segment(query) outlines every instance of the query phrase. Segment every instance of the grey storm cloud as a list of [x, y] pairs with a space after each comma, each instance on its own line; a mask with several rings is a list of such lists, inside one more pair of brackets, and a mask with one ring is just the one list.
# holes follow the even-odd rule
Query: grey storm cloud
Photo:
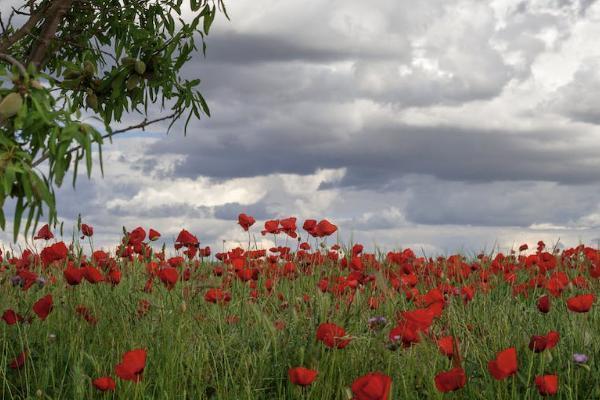
[[213, 64], [223, 64], [248, 65], [260, 63], [282, 63], [299, 61], [304, 62], [324, 63], [359, 59], [357, 58], [380, 59], [398, 59], [407, 45], [399, 46], [401, 50], [394, 53], [374, 48], [345, 47], [335, 46], [331, 41], [328, 47], [324, 42], [309, 44], [299, 43], [291, 38], [279, 37], [262, 33], [241, 33], [233, 31], [227, 31], [217, 36], [208, 39], [207, 57], [203, 61]]
[[[212, 216], [212, 211], [210, 207], [188, 204], [174, 204], [170, 205], [163, 205], [150, 207], [145, 209], [131, 210], [130, 208], [121, 206], [118, 205], [110, 208], [111, 213], [117, 216], [124, 216], [131, 215], [133, 211], [138, 218], [145, 218], [154, 217], [159, 215], [163, 218], [176, 217], [199, 218], [207, 218]], [[122, 196], [124, 193], [118, 193]]]
[[[173, 176], [207, 176], [217, 179], [257, 176], [275, 173], [309, 174], [320, 168], [348, 168], [341, 183], [326, 183], [324, 188], [336, 185], [377, 188], [393, 188], [392, 180], [405, 174], [422, 174], [453, 181], [550, 181], [571, 184], [598, 182], [593, 168], [600, 166], [600, 146], [579, 145], [580, 134], [568, 128], [534, 129], [488, 128], [483, 114], [481, 127], [465, 127], [440, 124], [417, 126], [408, 123], [367, 120], [358, 128], [348, 126], [352, 111], [360, 113], [360, 107], [350, 108], [353, 103], [365, 101], [389, 108], [390, 116], [409, 107], [428, 107], [440, 105], [457, 105], [496, 98], [516, 75], [522, 80], [529, 75], [529, 64], [548, 46], [538, 35], [551, 27], [557, 31], [556, 43], [566, 40], [571, 31], [565, 17], [570, 12], [577, 15], [589, 6], [589, 2], [563, 1], [536, 8], [523, 4], [512, 11], [503, 27], [496, 31], [488, 8], [481, 3], [474, 13], [479, 19], [467, 19], [451, 7], [444, 8], [441, 3], [431, 4], [429, 13], [421, 12], [439, 25], [432, 23], [419, 30], [414, 22], [406, 27], [388, 26], [389, 33], [402, 34], [414, 40], [417, 32], [428, 38], [417, 45], [398, 43], [396, 52], [384, 52], [381, 48], [395, 48], [394, 44], [365, 49], [363, 44], [353, 46], [336, 32], [321, 28], [325, 20], [315, 20], [316, 31], [336, 34], [340, 45], [332, 46], [335, 41], [311, 41], [311, 32], [255, 33], [226, 30], [209, 39], [209, 52], [206, 59], [197, 58], [190, 64], [189, 73], [201, 76], [204, 81], [202, 88], [213, 109], [213, 118], [194, 125], [188, 138], [168, 137], [151, 146], [146, 164], [151, 167], [153, 157], [176, 153], [184, 157], [172, 171]], [[522, 65], [512, 66], [505, 62], [499, 50], [490, 44], [492, 40], [508, 46], [507, 50], [524, 54]], [[437, 60], [438, 72], [431, 65], [406, 62], [423, 56]], [[387, 9], [393, 15], [404, 14], [398, 7]], [[410, 69], [402, 72], [403, 65]]]
[[228, 203], [214, 207], [214, 217], [218, 219], [234, 221], [237, 221], [239, 214], [245, 213], [252, 216], [258, 220], [264, 220], [273, 218], [273, 214], [267, 210], [267, 205], [265, 201], [261, 201], [248, 205], [242, 205], [239, 203]]
[[600, 57], [588, 58], [575, 73], [572, 80], [567, 84], [557, 89], [554, 99], [547, 103], [549, 107], [557, 112], [566, 116], [572, 120], [596, 125], [600, 124], [600, 109], [597, 104], [600, 104]]
[[445, 224], [485, 226], [518, 226], [525, 227], [535, 224], [551, 221], [555, 225], [571, 226], [583, 217], [593, 211], [600, 202], [600, 194], [597, 189], [599, 185], [583, 185], [576, 187], [548, 182], [491, 182], [481, 183], [447, 182], [436, 180], [429, 177], [420, 177], [419, 181], [414, 179], [408, 190], [409, 194], [406, 206], [403, 210], [407, 219], [413, 223], [434, 225]]
[[597, 182], [600, 178], [593, 167], [600, 167], [600, 147], [574, 147], [579, 135], [568, 132], [508, 132], [450, 127], [421, 127], [400, 125], [366, 128], [350, 138], [331, 138], [325, 141], [318, 140], [320, 130], [304, 132], [301, 127], [296, 131], [288, 131], [283, 135], [279, 129], [251, 132], [242, 127], [237, 135], [229, 136], [221, 142], [204, 144], [202, 140], [181, 140], [163, 141], [151, 147], [150, 154], [156, 158], [165, 153], [194, 154], [185, 158], [174, 169], [174, 175], [191, 177], [201, 175], [224, 179], [241, 176], [249, 177], [278, 172], [304, 174], [312, 173], [317, 168], [348, 168], [341, 186], [373, 187], [384, 188], [400, 175], [411, 174], [431, 175], [444, 180], [481, 182], [490, 181], [550, 181], [574, 184]]

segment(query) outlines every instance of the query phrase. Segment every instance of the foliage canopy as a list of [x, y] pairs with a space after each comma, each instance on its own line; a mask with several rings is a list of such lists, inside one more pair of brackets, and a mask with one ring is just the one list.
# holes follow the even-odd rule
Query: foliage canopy
[[[0, 16], [0, 228], [6, 229], [5, 204], [10, 197], [16, 202], [13, 231], [15, 241], [22, 228], [26, 236], [47, 209], [49, 224], [57, 224], [55, 188], [62, 186], [66, 172], [71, 169], [74, 187], [80, 162], [84, 163], [89, 178], [92, 168], [92, 147], [97, 146], [102, 171], [102, 144], [116, 134], [145, 127], [160, 121], [170, 121], [169, 128], [179, 119], [185, 120], [186, 130], [191, 117], [211, 116], [208, 106], [198, 89], [199, 79], [187, 80], [181, 71], [196, 50], [206, 51], [205, 39], [218, 12], [228, 15], [222, 0], [29, 0], [19, 8], [13, 8], [9, 16]], [[113, 131], [110, 126], [121, 122], [124, 115], [140, 114], [141, 123]], [[149, 106], [159, 104], [164, 114], [155, 118], [149, 118]]]

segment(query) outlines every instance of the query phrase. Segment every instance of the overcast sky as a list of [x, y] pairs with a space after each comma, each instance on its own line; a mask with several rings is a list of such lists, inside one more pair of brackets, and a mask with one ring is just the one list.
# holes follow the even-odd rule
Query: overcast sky
[[186, 137], [179, 128], [165, 136], [165, 126], [121, 137], [105, 147], [105, 177], [101, 179], [97, 165], [91, 182], [82, 176], [75, 191], [67, 184], [59, 192], [59, 213], [68, 228], [78, 213], [97, 230], [96, 244], [109, 248], [118, 241], [122, 227], [152, 227], [162, 232], [168, 245], [182, 227], [195, 233], [202, 243], [220, 249], [224, 239], [230, 248], [247, 239], [235, 221], [240, 211], [256, 216], [257, 241], [269, 242], [258, 233], [265, 219], [288, 217], [328, 219], [340, 227], [340, 239], [388, 249], [408, 247], [431, 254], [511, 248], [527, 241], [531, 245], [540, 240], [567, 245], [593, 244], [600, 235], [600, 11], [600, 3], [590, 0], [435, 0], [425, 1], [403, 0], [231, 0], [227, 2], [231, 22], [219, 17], [208, 38], [207, 58], [197, 55], [186, 69], [186, 76], [202, 79], [201, 88], [214, 116], [193, 123]]

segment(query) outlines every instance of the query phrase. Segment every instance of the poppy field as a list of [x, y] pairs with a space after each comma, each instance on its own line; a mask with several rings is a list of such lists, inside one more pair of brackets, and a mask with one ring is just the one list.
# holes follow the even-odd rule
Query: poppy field
[[[142, 227], [123, 231], [122, 242], [110, 250], [94, 248], [94, 227], [78, 223], [78, 236], [66, 242], [56, 237], [48, 226], [41, 227], [28, 249], [0, 248], [0, 398], [5, 399], [299, 399], [380, 400], [403, 399], [538, 399], [544, 397], [560, 399], [600, 399], [600, 250], [585, 245], [559, 250], [540, 242], [525, 244], [511, 251], [473, 255], [425, 256], [408, 249], [370, 253], [360, 244], [336, 243], [337, 226], [325, 219], [298, 222], [296, 218], [266, 221], [261, 230], [252, 216], [239, 214], [239, 229], [248, 232], [248, 244], [221, 253], [201, 245], [201, 237], [183, 228], [174, 241], [162, 237], [159, 231]], [[253, 239], [262, 235], [273, 238], [275, 247], [260, 249]]]

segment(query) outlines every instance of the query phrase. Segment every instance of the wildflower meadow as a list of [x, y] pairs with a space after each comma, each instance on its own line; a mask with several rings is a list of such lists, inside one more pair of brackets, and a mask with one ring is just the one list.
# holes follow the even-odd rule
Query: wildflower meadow
[[[158, 231], [141, 227], [124, 231], [122, 242], [111, 251], [93, 247], [94, 227], [79, 223], [79, 236], [65, 243], [45, 225], [26, 249], [3, 248], [0, 260], [0, 336], [0, 397], [4, 399], [82, 399], [105, 398], [132, 399], [341, 399], [372, 400], [411, 399], [538, 399], [546, 396], [559, 399], [600, 399], [600, 314], [597, 297], [600, 286], [600, 250], [583, 245], [558, 251], [542, 242], [522, 245], [506, 254], [500, 252], [470, 255], [426, 256], [409, 249], [370, 253], [360, 244], [336, 243], [337, 226], [327, 220], [306, 220], [298, 227], [296, 218], [266, 221], [262, 230], [256, 228], [254, 218], [241, 213], [238, 223], [248, 234], [249, 244], [222, 253], [201, 245], [197, 235], [182, 229], [175, 242], [163, 239]], [[271, 234], [279, 245], [268, 249], [257, 248], [251, 237]]]

